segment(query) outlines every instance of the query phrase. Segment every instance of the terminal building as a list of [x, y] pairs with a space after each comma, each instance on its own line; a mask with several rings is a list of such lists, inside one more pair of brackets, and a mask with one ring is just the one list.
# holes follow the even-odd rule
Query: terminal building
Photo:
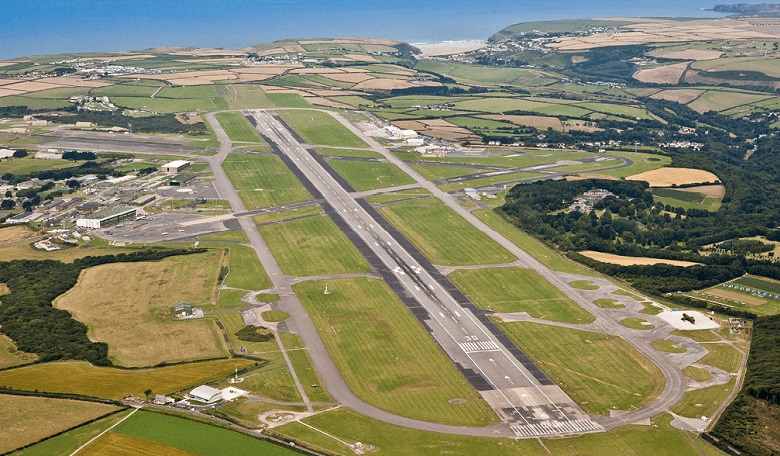
[[104, 227], [113, 225], [122, 221], [135, 218], [137, 214], [137, 209], [122, 206], [118, 206], [112, 208], [97, 212], [83, 218], [77, 219], [76, 224], [77, 227], [91, 229], [99, 229]]
[[191, 162], [184, 160], [176, 160], [166, 164], [161, 167], [161, 171], [169, 173], [179, 173], [183, 170], [191, 165]]

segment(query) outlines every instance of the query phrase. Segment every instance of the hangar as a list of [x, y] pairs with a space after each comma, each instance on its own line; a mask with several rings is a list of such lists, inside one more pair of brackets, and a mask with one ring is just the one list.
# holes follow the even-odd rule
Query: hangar
[[207, 385], [201, 385], [192, 390], [189, 394], [189, 397], [194, 400], [207, 403], [211, 403], [216, 402], [222, 399], [222, 391], [218, 389], [211, 387]]

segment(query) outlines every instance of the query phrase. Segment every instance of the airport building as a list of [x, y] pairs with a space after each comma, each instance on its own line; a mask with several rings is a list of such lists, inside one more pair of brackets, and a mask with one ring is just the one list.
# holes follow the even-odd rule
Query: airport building
[[98, 229], [118, 223], [122, 221], [135, 218], [137, 214], [137, 209], [120, 206], [119, 206], [97, 212], [83, 218], [77, 219], [76, 223], [77, 227], [91, 229]]
[[169, 173], [178, 173], [191, 165], [191, 162], [184, 160], [176, 160], [166, 164], [161, 167], [161, 171]]
[[211, 387], [207, 385], [201, 385], [192, 390], [188, 395], [190, 399], [206, 403], [211, 403], [216, 402], [222, 399], [222, 391], [218, 389]]

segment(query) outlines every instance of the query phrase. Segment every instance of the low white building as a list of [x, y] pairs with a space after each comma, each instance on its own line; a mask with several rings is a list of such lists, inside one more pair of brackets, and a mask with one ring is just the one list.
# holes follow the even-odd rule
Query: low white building
[[0, 149], [0, 159], [11, 158], [15, 152], [15, 150], [7, 149]]
[[179, 173], [184, 169], [191, 165], [191, 162], [184, 160], [175, 160], [164, 165], [160, 168], [163, 172], [172, 173]]
[[216, 402], [222, 399], [222, 391], [207, 385], [201, 385], [192, 390], [188, 395], [190, 399], [206, 403], [211, 403]]

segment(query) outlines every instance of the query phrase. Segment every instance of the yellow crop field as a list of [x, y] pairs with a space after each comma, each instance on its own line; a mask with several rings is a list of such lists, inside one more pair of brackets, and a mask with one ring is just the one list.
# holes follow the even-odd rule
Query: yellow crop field
[[626, 177], [626, 180], [641, 181], [646, 181], [652, 187], [669, 187], [673, 185], [680, 185], [700, 183], [711, 182], [718, 180], [716, 175], [707, 171], [697, 169], [664, 167]]
[[623, 266], [642, 265], [668, 264], [670, 265], [687, 267], [699, 264], [694, 262], [643, 257], [631, 257], [605, 253], [592, 251], [581, 251], [580, 254], [587, 257], [601, 262], [615, 264]]
[[0, 453], [4, 453], [14, 449], [37, 441], [43, 438], [119, 409], [118, 407], [106, 404], [59, 399], [8, 395], [0, 395]]

